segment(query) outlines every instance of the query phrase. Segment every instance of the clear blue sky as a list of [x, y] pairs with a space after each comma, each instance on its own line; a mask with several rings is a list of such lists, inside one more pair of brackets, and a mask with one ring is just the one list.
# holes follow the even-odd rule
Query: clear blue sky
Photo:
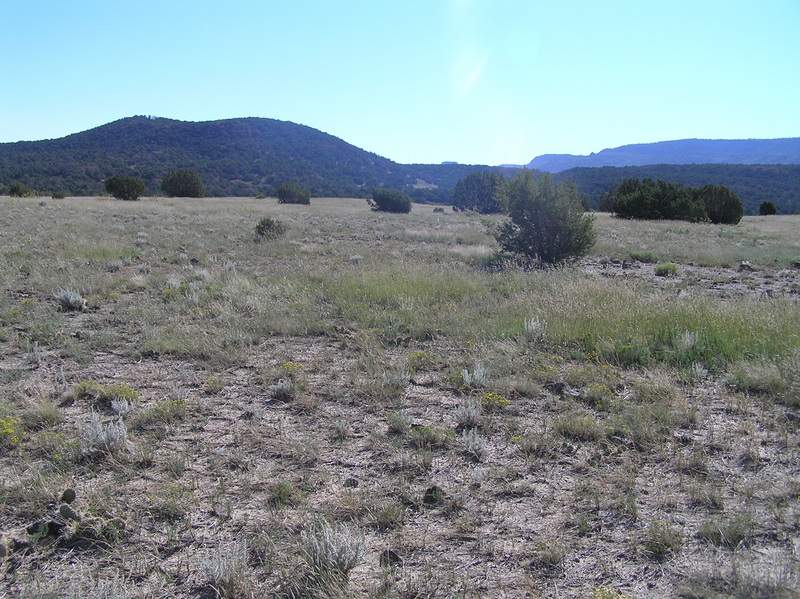
[[159, 0], [0, 0], [0, 19], [4, 28], [0, 65], [4, 87], [0, 97], [0, 142], [56, 138], [137, 114], [196, 121], [252, 116], [294, 121], [327, 132], [357, 146], [399, 162], [525, 163], [543, 153], [586, 154], [625, 144], [689, 138], [722, 139], [800, 137], [800, 0], [329, 0]]

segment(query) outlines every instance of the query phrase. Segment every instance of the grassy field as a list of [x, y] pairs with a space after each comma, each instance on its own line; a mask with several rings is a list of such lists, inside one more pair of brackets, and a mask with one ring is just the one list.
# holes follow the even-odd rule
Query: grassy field
[[[570, 269], [535, 271], [492, 267], [496, 246], [492, 232], [501, 219], [416, 205], [410, 215], [373, 214], [363, 200], [313, 199], [311, 206], [279, 205], [272, 199], [145, 199], [132, 203], [99, 198], [41, 199], [1, 197], [0, 204], [0, 547], [3, 592], [11, 597], [160, 598], [360, 597], [418, 599], [433, 597], [718, 598], [800, 598], [800, 267], [800, 216], [746, 217], [739, 226], [623, 221], [597, 214], [598, 242], [591, 255]], [[253, 232], [264, 216], [287, 224], [285, 236], [257, 241]]]

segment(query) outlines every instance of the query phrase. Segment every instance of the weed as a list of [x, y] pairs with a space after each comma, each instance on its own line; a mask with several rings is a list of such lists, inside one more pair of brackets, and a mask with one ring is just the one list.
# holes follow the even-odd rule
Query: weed
[[9, 448], [18, 444], [22, 438], [23, 432], [20, 419], [11, 417], [7, 417], [5, 418], [0, 418], [0, 447]]
[[663, 262], [656, 264], [653, 268], [654, 273], [656, 276], [663, 277], [675, 276], [678, 272], [678, 265], [672, 262]]
[[558, 417], [553, 420], [553, 427], [556, 433], [566, 438], [581, 441], [596, 441], [605, 436], [605, 430], [592, 415], [585, 413], [581, 413], [575, 412], [562, 417]]
[[267, 501], [270, 506], [277, 507], [295, 505], [302, 497], [302, 493], [291, 481], [283, 480], [272, 484], [269, 488]]
[[699, 528], [697, 534], [698, 538], [719, 547], [724, 547], [730, 549], [735, 549], [741, 546], [746, 546], [752, 537], [754, 532], [755, 527], [753, 519], [746, 515], [704, 522]]
[[664, 559], [679, 552], [683, 542], [683, 536], [679, 530], [669, 522], [664, 520], [655, 520], [649, 525], [644, 543], [644, 547], [649, 556], [653, 559], [659, 561]]
[[371, 515], [373, 519], [375, 527], [382, 530], [396, 530], [401, 528], [405, 519], [406, 507], [400, 503], [394, 502], [390, 502], [372, 510]]
[[484, 457], [488, 447], [488, 443], [486, 438], [479, 434], [477, 430], [473, 428], [469, 428], [462, 431], [458, 438], [458, 441], [462, 451], [475, 460], [480, 462]]
[[64, 311], [81, 311], [86, 309], [86, 300], [78, 291], [71, 289], [61, 289], [53, 293], [53, 296], [60, 308]]
[[248, 586], [247, 575], [247, 569], [248, 547], [246, 541], [237, 541], [225, 547], [220, 548], [212, 555], [201, 561], [199, 566], [209, 584], [221, 599], [232, 599], [243, 594]]
[[86, 453], [91, 456], [113, 454], [123, 451], [132, 451], [134, 445], [128, 440], [126, 424], [120, 419], [103, 422], [99, 414], [93, 411], [87, 424], [84, 428], [82, 438]]
[[457, 430], [470, 429], [475, 428], [480, 426], [483, 420], [483, 403], [472, 398], [464, 398], [456, 407], [453, 412], [457, 425]]
[[410, 434], [410, 440], [413, 446], [419, 449], [427, 449], [427, 450], [448, 448], [451, 445], [455, 436], [455, 432], [435, 425], [427, 425], [412, 428]]
[[303, 531], [301, 539], [302, 547], [301, 554], [310, 568], [314, 581], [324, 586], [331, 585], [335, 587], [343, 588], [347, 583], [350, 571], [362, 560], [364, 553], [364, 537], [361, 532], [353, 528], [342, 524], [336, 525], [323, 520], [318, 520], [310, 525]]
[[489, 376], [489, 369], [479, 362], [475, 366], [472, 372], [466, 369], [461, 370], [461, 376], [463, 383], [466, 387], [477, 388], [485, 386], [488, 382]]
[[280, 220], [264, 217], [258, 223], [255, 228], [255, 241], [258, 242], [275, 240], [283, 236], [288, 230], [288, 226]]
[[391, 434], [400, 435], [406, 435], [411, 429], [413, 418], [407, 414], [394, 412], [387, 415], [388, 432]]

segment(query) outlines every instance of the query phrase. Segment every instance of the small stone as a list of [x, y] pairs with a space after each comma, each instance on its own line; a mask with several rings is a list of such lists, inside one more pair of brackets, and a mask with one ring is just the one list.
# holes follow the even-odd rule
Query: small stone
[[382, 567], [390, 568], [402, 566], [403, 562], [402, 558], [395, 552], [389, 549], [387, 549], [381, 552], [379, 562]]
[[423, 497], [423, 502], [427, 505], [435, 505], [439, 503], [444, 499], [445, 495], [444, 491], [438, 486], [434, 485], [426, 490]]

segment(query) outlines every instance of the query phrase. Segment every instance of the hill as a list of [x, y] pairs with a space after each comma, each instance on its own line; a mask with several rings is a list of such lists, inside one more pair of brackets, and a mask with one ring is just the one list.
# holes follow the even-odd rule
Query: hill
[[634, 166], [674, 164], [800, 164], [800, 137], [779, 139], [720, 140], [708, 140], [694, 139], [627, 145], [605, 150], [586, 156], [580, 156], [565, 154], [551, 154], [539, 156], [530, 162], [526, 167], [555, 173], [578, 167]]
[[104, 193], [103, 181], [114, 174], [127, 174], [142, 177], [149, 193], [157, 193], [160, 180], [171, 170], [185, 168], [195, 169], [204, 181], [207, 195], [226, 196], [273, 195], [277, 187], [286, 182], [297, 182], [317, 196], [361, 196], [373, 186], [406, 187], [418, 199], [444, 200], [440, 188], [452, 188], [456, 181], [470, 172], [490, 167], [458, 165], [401, 165], [347, 143], [340, 139], [307, 126], [265, 118], [247, 118], [202, 122], [187, 122], [169, 119], [137, 116], [122, 119], [87, 131], [52, 140], [0, 144], [0, 190], [16, 181], [38, 190], [63, 190], [72, 195], [91, 195]]

